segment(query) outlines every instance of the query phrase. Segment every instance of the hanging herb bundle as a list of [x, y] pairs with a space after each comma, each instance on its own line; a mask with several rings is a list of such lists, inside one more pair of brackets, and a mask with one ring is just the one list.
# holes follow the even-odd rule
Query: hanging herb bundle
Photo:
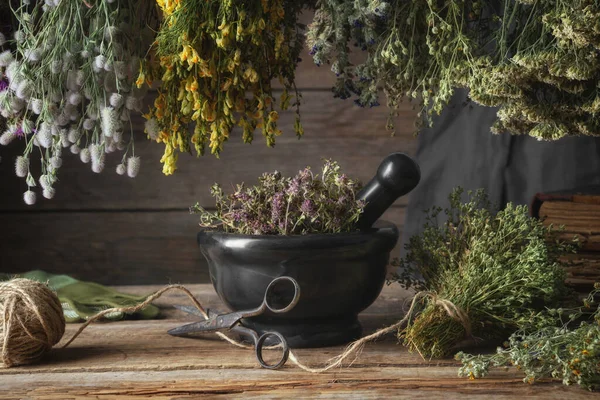
[[547, 311], [551, 318], [560, 322], [560, 326], [551, 325], [532, 332], [521, 330], [514, 333], [505, 344], [505, 348], [499, 347], [494, 355], [471, 355], [460, 352], [455, 357], [463, 363], [458, 375], [474, 379], [486, 376], [490, 368], [514, 366], [525, 374], [524, 382], [533, 383], [541, 379], [560, 379], [566, 385], [577, 384], [588, 390], [600, 390], [600, 304], [597, 299], [600, 294], [600, 284], [596, 283], [594, 291], [584, 300], [584, 307], [568, 311], [567, 321], [563, 322], [562, 317], [567, 310], [553, 309]]
[[[359, 106], [378, 105], [378, 89], [383, 89], [393, 116], [404, 97], [419, 99], [422, 121], [430, 125], [432, 114], [441, 112], [456, 88], [469, 88], [471, 99], [482, 105], [499, 107], [498, 119], [492, 130], [497, 133], [507, 131], [517, 134], [528, 134], [540, 139], [553, 140], [569, 135], [600, 135], [600, 123], [595, 116], [600, 110], [600, 3], [588, 0], [446, 0], [442, 1], [366, 0], [352, 1], [322, 0], [307, 34], [307, 42], [316, 64], [328, 63], [338, 77], [334, 90], [337, 97], [347, 98], [355, 93]], [[349, 55], [352, 43], [366, 53], [365, 61], [357, 65], [351, 64]]]
[[425, 358], [448, 356], [465, 342], [482, 341], [501, 342], [516, 330], [547, 325], [547, 320], [539, 312], [542, 308], [555, 306], [567, 293], [564, 283], [565, 273], [558, 261], [559, 255], [566, 251], [573, 251], [576, 245], [559, 242], [553, 229], [530, 217], [526, 206], [514, 206], [510, 204], [495, 214], [483, 190], [474, 193], [466, 204], [461, 202], [462, 190], [456, 189], [450, 196], [450, 208], [444, 211], [448, 220], [439, 228], [435, 222], [442, 209], [431, 210], [423, 233], [412, 237], [407, 245], [407, 256], [399, 262], [403, 272], [396, 279], [406, 287], [415, 286], [427, 295], [421, 296], [421, 310], [409, 319], [407, 326], [399, 332], [399, 336], [410, 349], [418, 352]]
[[[16, 51], [6, 50], [0, 54], [0, 71], [5, 76], [7, 85], [0, 87], [0, 112], [7, 121], [9, 127], [0, 137], [0, 144], [7, 145], [16, 141], [24, 147], [23, 155], [17, 158], [15, 168], [17, 176], [24, 178], [29, 188], [23, 197], [27, 204], [34, 204], [37, 198], [34, 186], [41, 185], [43, 197], [50, 199], [55, 195], [54, 185], [58, 178], [58, 171], [61, 166], [64, 149], [68, 148], [85, 163], [91, 163], [92, 171], [99, 173], [104, 169], [106, 154], [123, 150], [122, 162], [116, 166], [117, 173], [135, 177], [139, 169], [139, 158], [134, 154], [133, 135], [125, 136], [131, 112], [140, 111], [145, 91], [133, 87], [139, 68], [139, 62], [152, 40], [152, 32], [148, 24], [156, 19], [155, 8], [143, 1], [126, 0], [117, 2], [113, 0], [79, 1], [50, 0], [30, 6], [25, 1], [13, 12], [20, 28], [13, 34]], [[41, 175], [34, 178], [30, 164], [37, 152], [41, 157]]]
[[263, 174], [259, 179], [258, 185], [246, 188], [242, 183], [238, 185], [233, 193], [226, 195], [217, 183], [212, 187], [211, 192], [216, 202], [216, 211], [212, 212], [205, 210], [198, 204], [191, 208], [192, 212], [200, 214], [200, 226], [208, 228], [219, 228], [226, 232], [257, 235], [269, 234], [286, 235], [296, 234], [349, 232], [357, 229], [357, 222], [365, 203], [355, 198], [361, 187], [360, 183], [351, 179], [341, 172], [340, 166], [335, 161], [327, 160], [324, 165], [320, 176], [316, 175], [307, 167], [292, 178], [282, 176], [279, 172]]
[[[156, 54], [159, 65], [154, 72], [150, 67], [142, 70], [138, 85], [151, 75], [161, 80], [158, 97], [148, 115], [146, 130], [150, 137], [164, 143], [163, 172], [168, 175], [176, 170], [177, 152], [188, 152], [192, 143], [199, 157], [203, 155], [207, 143], [211, 153], [218, 156], [235, 125], [242, 128], [244, 142], [251, 143], [255, 129], [261, 129], [268, 146], [274, 146], [276, 137], [282, 133], [277, 127], [278, 113], [275, 108], [276, 97], [272, 87], [272, 79], [278, 79], [284, 88], [279, 98], [280, 107], [283, 111], [289, 107], [292, 97], [295, 96], [296, 115], [295, 130], [298, 137], [303, 134], [299, 111], [299, 96], [294, 83], [295, 71], [302, 44], [301, 27], [297, 22], [297, 15], [306, 3], [289, 0], [220, 1], [212, 0], [156, 0], [162, 10], [164, 19], [156, 41]], [[193, 134], [188, 130], [193, 125]]]

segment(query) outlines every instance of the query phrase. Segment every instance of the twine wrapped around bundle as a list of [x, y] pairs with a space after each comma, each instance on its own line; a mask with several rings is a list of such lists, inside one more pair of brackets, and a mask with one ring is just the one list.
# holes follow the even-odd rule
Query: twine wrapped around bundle
[[0, 314], [2, 319], [0, 323], [0, 340], [2, 344], [1, 353], [2, 361], [6, 367], [32, 363], [38, 360], [56, 344], [60, 341], [65, 331], [65, 321], [61, 304], [55, 293], [44, 284], [36, 281], [21, 278], [3, 282], [0, 282]]

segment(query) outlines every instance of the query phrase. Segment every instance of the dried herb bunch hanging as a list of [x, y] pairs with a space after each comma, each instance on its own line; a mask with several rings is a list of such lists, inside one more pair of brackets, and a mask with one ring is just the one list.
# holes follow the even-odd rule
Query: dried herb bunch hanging
[[[595, 116], [600, 110], [600, 3], [589, 0], [445, 0], [403, 1], [360, 0], [356, 1], [322, 0], [317, 8], [314, 21], [309, 27], [307, 42], [317, 64], [329, 63], [338, 78], [334, 90], [336, 96], [346, 98], [356, 93], [358, 105], [369, 106], [378, 105], [379, 88], [383, 88], [392, 116], [405, 96], [419, 100], [421, 121], [430, 124], [432, 115], [440, 112], [447, 103], [455, 88], [469, 88], [471, 99], [483, 105], [501, 107], [493, 131], [526, 134], [542, 139], [553, 140], [569, 135], [600, 135], [600, 123]], [[366, 60], [355, 66], [350, 61], [350, 44], [354, 44], [366, 53]]]
[[557, 241], [552, 227], [546, 227], [538, 220], [529, 217], [527, 207], [509, 205], [495, 214], [483, 190], [475, 192], [466, 204], [461, 202], [462, 190], [456, 189], [450, 196], [450, 208], [444, 211], [448, 220], [439, 228], [436, 220], [442, 209], [430, 210], [423, 234], [412, 236], [406, 247], [408, 255], [399, 262], [403, 272], [396, 279], [407, 287], [414, 286], [428, 294], [422, 297], [422, 307], [416, 315], [411, 317], [406, 327], [399, 332], [399, 336], [410, 349], [418, 351], [424, 358], [449, 356], [463, 342], [480, 340], [501, 342], [517, 329], [531, 329], [548, 324], [548, 318], [538, 312], [543, 308], [555, 306], [568, 292], [564, 284], [565, 273], [558, 261], [559, 255], [566, 251], [573, 251], [575, 245]]
[[361, 187], [360, 183], [351, 179], [341, 172], [341, 168], [335, 161], [326, 160], [320, 176], [314, 174], [308, 166], [292, 178], [284, 177], [278, 172], [263, 174], [259, 179], [258, 186], [246, 187], [242, 184], [237, 185], [234, 192], [226, 195], [220, 186], [216, 184], [210, 190], [216, 202], [216, 211], [212, 212], [206, 210], [197, 204], [191, 208], [192, 212], [200, 214], [200, 226], [208, 228], [218, 228], [228, 232], [257, 235], [268, 234], [289, 235], [294, 234], [350, 232], [357, 229], [357, 222], [365, 203], [355, 198]]
[[[212, 154], [219, 156], [235, 125], [241, 126], [244, 143], [251, 143], [255, 129], [261, 129], [268, 146], [274, 146], [276, 137], [282, 133], [277, 127], [278, 113], [275, 106], [276, 98], [272, 86], [272, 79], [278, 79], [284, 89], [279, 98], [279, 107], [286, 111], [292, 100], [296, 110], [295, 132], [299, 137], [303, 134], [299, 111], [299, 96], [294, 83], [295, 71], [302, 46], [301, 26], [297, 23], [297, 15], [306, 3], [287, 0], [242, 1], [238, 0], [217, 1], [213, 0], [156, 0], [162, 10], [164, 19], [156, 41], [156, 53], [158, 68], [143, 70], [138, 83], [142, 84], [149, 74], [161, 80], [159, 95], [147, 117], [146, 130], [150, 137], [164, 143], [163, 172], [168, 175], [175, 171], [178, 152], [188, 152], [193, 144], [198, 156], [203, 155], [207, 144]], [[188, 132], [191, 124], [194, 133]]]
[[463, 363], [458, 375], [474, 379], [486, 376], [492, 367], [502, 367], [515, 366], [525, 374], [524, 382], [531, 383], [544, 378], [560, 379], [566, 385], [577, 384], [589, 390], [600, 390], [600, 301], [600, 283], [596, 283], [595, 288], [584, 301], [583, 307], [569, 310], [559, 309], [551, 309], [546, 312], [559, 324], [550, 325], [533, 332], [522, 330], [513, 333], [503, 347], [499, 347], [494, 355], [472, 355], [459, 352], [455, 357]]
[[[0, 137], [0, 144], [7, 145], [15, 141], [23, 143], [24, 152], [16, 160], [15, 169], [17, 176], [24, 178], [29, 188], [23, 197], [27, 204], [34, 204], [37, 197], [33, 187], [41, 185], [43, 197], [50, 199], [55, 195], [54, 183], [58, 180], [58, 171], [61, 166], [64, 149], [68, 148], [85, 163], [91, 163], [92, 171], [99, 173], [104, 169], [106, 154], [123, 150], [122, 162], [116, 166], [117, 173], [135, 177], [139, 169], [139, 158], [134, 154], [133, 135], [126, 136], [131, 112], [140, 111], [145, 91], [133, 87], [139, 68], [139, 62], [152, 40], [152, 31], [147, 24], [157, 18], [153, 6], [141, 1], [79, 1], [53, 0], [30, 5], [25, 1], [13, 12], [19, 27], [14, 34], [14, 51], [6, 50], [0, 54], [0, 73], [7, 85], [0, 87], [0, 112], [8, 123], [8, 128]], [[41, 174], [36, 178], [30, 164], [39, 154], [41, 160]]]

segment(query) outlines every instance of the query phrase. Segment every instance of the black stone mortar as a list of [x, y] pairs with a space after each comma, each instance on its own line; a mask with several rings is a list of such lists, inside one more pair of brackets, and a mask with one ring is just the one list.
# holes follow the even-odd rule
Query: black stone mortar
[[[211, 282], [220, 298], [231, 310], [238, 311], [253, 309], [262, 303], [266, 288], [273, 279], [282, 276], [292, 277], [298, 282], [301, 292], [299, 303], [290, 311], [284, 314], [264, 314], [258, 317], [243, 319], [243, 325], [261, 334], [267, 331], [276, 331], [282, 334], [291, 348], [328, 346], [345, 343], [360, 338], [362, 331], [357, 315], [372, 304], [379, 295], [384, 284], [391, 250], [395, 247], [400, 233], [393, 223], [383, 221], [373, 222], [400, 196], [407, 193], [415, 187], [420, 177], [418, 166], [406, 154], [394, 153], [383, 161], [376, 175], [358, 195], [367, 203], [359, 225], [360, 231], [345, 233], [278, 236], [274, 235], [246, 235], [204, 230], [198, 234], [198, 242], [202, 253], [208, 261]], [[293, 297], [293, 287], [281, 289], [283, 300]]]

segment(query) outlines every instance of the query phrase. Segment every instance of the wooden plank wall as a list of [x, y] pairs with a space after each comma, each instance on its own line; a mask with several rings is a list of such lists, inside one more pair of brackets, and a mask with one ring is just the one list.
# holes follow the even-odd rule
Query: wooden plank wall
[[[118, 176], [113, 171], [121, 156], [108, 157], [106, 172], [96, 175], [74, 155], [66, 154], [54, 200], [41, 199], [34, 207], [22, 204], [22, 194], [26, 189], [24, 182], [13, 175], [14, 158], [19, 148], [0, 148], [0, 272], [16, 273], [36, 269], [69, 274], [81, 279], [107, 284], [163, 284], [171, 282], [200, 283], [208, 281], [206, 264], [195, 243], [195, 237], [198, 230], [196, 217], [188, 214], [188, 207], [198, 201], [206, 208], [214, 204], [208, 190], [215, 181], [223, 185], [242, 182], [253, 183], [262, 172], [277, 170], [289, 175], [310, 164], [316, 170], [321, 164], [322, 157], [336, 159], [350, 176], [366, 181], [371, 177], [382, 159], [388, 154], [395, 151], [414, 153], [416, 141], [413, 136], [414, 111], [409, 103], [405, 103], [396, 122], [396, 134], [394, 138], [385, 130], [387, 108], [360, 109], [349, 100], [334, 99], [330, 90], [333, 77], [328, 67], [315, 67], [308, 54], [304, 54], [298, 70], [297, 82], [303, 94], [302, 114], [306, 137], [298, 141], [293, 134], [293, 113], [282, 114], [280, 125], [284, 132], [274, 148], [267, 148], [258, 134], [253, 144], [247, 145], [232, 137], [219, 160], [210, 155], [200, 159], [188, 155], [179, 156], [179, 169], [173, 177], [162, 176], [160, 160], [163, 146], [147, 141], [142, 132], [141, 119], [134, 125], [140, 139], [136, 141], [136, 153], [142, 157], [142, 170], [136, 179]], [[402, 227], [406, 203], [405, 198], [399, 200], [384, 217]]]

